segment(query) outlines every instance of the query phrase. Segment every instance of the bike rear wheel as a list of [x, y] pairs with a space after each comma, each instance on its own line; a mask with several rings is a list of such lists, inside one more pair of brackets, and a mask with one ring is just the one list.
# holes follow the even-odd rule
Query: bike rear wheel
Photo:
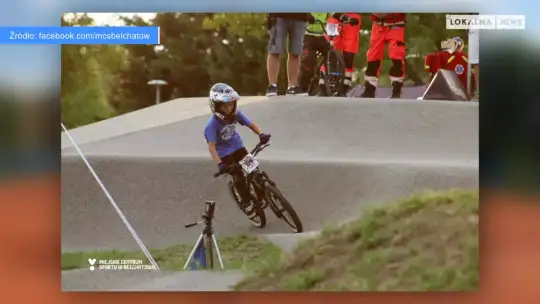
[[345, 74], [345, 66], [343, 56], [341, 52], [336, 50], [330, 50], [328, 53], [328, 58], [327, 62], [329, 62], [326, 67], [326, 73], [324, 73], [324, 80], [326, 92], [326, 96], [339, 96], [343, 87], [343, 85]]
[[[264, 211], [261, 206], [261, 202], [252, 195], [252, 199], [254, 211], [254, 216], [251, 218], [248, 217], [248, 219], [255, 227], [260, 228], [264, 228], [267, 222], [266, 215]], [[234, 200], [237, 204], [240, 209], [244, 212], [241, 202], [240, 195], [234, 186], [233, 182], [229, 182], [228, 187], [230, 193]]]
[[278, 218], [284, 221], [295, 233], [299, 233], [303, 231], [303, 227], [301, 222], [296, 212], [292, 206], [289, 202], [284, 196], [278, 188], [270, 184], [266, 184], [266, 198], [268, 203], [271, 204], [271, 208]]

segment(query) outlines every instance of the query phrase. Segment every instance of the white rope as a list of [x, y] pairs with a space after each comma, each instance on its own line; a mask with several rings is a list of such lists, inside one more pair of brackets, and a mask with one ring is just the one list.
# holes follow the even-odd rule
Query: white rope
[[124, 215], [100, 179], [79, 148], [62, 122], [61, 125], [66, 134], [69, 138], [73, 145], [95, 179], [100, 186], [114, 208], [136, 241], [147, 258], [152, 264], [156, 270], [161, 270], [157, 264], [148, 250], [144, 244], [140, 239], [135, 231], [129, 223]]

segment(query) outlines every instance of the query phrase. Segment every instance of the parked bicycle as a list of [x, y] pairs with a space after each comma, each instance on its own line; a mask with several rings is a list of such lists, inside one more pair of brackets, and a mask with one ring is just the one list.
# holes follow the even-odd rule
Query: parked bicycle
[[[320, 20], [316, 20], [315, 23], [319, 24], [323, 29], [324, 33], [328, 38], [328, 50], [324, 53], [317, 51], [318, 62], [317, 67], [317, 72], [312, 78], [308, 87], [308, 94], [311, 96], [317, 95], [319, 88], [319, 80], [324, 78], [324, 86], [325, 90], [322, 95], [329, 96], [339, 96], [342, 90], [345, 77], [345, 65], [342, 52], [335, 49], [334, 44], [335, 38], [341, 35], [344, 27], [342, 26], [350, 22], [345, 21], [339, 24], [333, 23], [324, 23]], [[321, 71], [324, 65], [326, 72]]]
[[[277, 218], [283, 220], [293, 232], [298, 233], [303, 232], [303, 226], [296, 212], [290, 203], [279, 189], [274, 181], [270, 178], [266, 172], [260, 169], [259, 163], [254, 157], [270, 144], [261, 145], [260, 143], [236, 165], [241, 167], [249, 187], [252, 200], [254, 204], [255, 212], [255, 216], [249, 220], [258, 228], [264, 228], [266, 224], [266, 215], [264, 210], [269, 206]], [[230, 179], [228, 186], [230, 192], [233, 198], [243, 211], [239, 193], [234, 187], [234, 183]], [[214, 174], [214, 178], [226, 173], [219, 172]]]

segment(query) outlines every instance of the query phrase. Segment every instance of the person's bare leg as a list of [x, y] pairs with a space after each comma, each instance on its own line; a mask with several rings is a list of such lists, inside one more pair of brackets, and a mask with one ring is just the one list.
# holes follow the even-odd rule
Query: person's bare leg
[[279, 54], [269, 54], [267, 60], [267, 71], [269, 83], [271, 85], [276, 85], [277, 83], [278, 76], [280, 67], [280, 58]]
[[300, 62], [300, 56], [292, 53], [288, 53], [287, 71], [288, 81], [288, 86], [294, 86], [296, 85], [299, 72]]

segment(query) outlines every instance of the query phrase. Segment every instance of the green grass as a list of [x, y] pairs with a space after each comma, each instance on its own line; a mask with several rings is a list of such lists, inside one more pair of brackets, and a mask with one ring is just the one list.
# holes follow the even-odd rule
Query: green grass
[[235, 286], [235, 290], [346, 291], [468, 291], [477, 290], [479, 281], [478, 268], [479, 259], [478, 218], [479, 201], [477, 192], [452, 190], [444, 192], [431, 192], [417, 195], [407, 199], [367, 210], [359, 220], [337, 227], [330, 227], [324, 230], [320, 236], [301, 243], [295, 251], [277, 263], [267, 264], [254, 270], [252, 274]]
[[[280, 248], [269, 242], [254, 236], [242, 235], [240, 236], [226, 237], [221, 239], [217, 239], [218, 245], [222, 256], [225, 269], [240, 269], [249, 273], [261, 265], [268, 264], [275, 264], [280, 260], [282, 252]], [[88, 258], [94, 258], [98, 260], [113, 259], [128, 259], [143, 260], [145, 264], [150, 264], [142, 252], [143, 251], [130, 251], [111, 250], [107, 251], [73, 252], [62, 253], [61, 264], [62, 270], [69, 270], [89, 267]], [[182, 270], [183, 267], [194, 245], [195, 244], [182, 244], [160, 249], [151, 249], [150, 251], [154, 259], [163, 270]], [[216, 255], [214, 261], [219, 270], [219, 262]]]

